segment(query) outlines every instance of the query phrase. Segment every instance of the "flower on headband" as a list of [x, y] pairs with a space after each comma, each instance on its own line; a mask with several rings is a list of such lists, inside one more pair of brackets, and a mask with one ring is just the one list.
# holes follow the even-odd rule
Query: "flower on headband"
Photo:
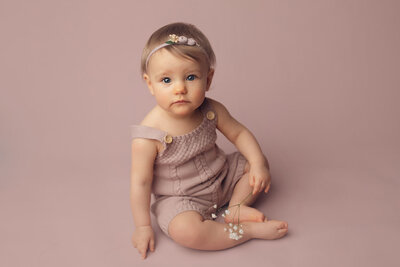
[[183, 43], [187, 43], [188, 39], [186, 36], [179, 36], [178, 39], [178, 43], [185, 44]]
[[183, 44], [187, 45], [192, 46], [196, 45], [199, 46], [196, 41], [192, 38], [188, 38], [185, 36], [178, 36], [174, 34], [170, 34], [169, 36], [169, 40], [165, 43], [170, 44]]
[[178, 36], [174, 34], [170, 34], [169, 37], [169, 41], [173, 43], [177, 43], [179, 38]]

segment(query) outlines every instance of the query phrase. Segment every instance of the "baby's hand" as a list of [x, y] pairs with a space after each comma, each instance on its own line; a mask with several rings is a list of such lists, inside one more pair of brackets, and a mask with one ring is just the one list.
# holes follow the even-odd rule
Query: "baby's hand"
[[148, 248], [150, 248], [150, 251], [154, 252], [155, 249], [154, 234], [151, 226], [141, 226], [136, 228], [133, 234], [132, 241], [134, 247], [138, 249], [139, 253], [142, 255], [142, 259], [145, 259]]
[[271, 177], [268, 168], [263, 164], [259, 164], [261, 165], [250, 165], [249, 178], [249, 183], [253, 188], [253, 194], [254, 196], [257, 192], [261, 192], [265, 187], [265, 192], [266, 194], [269, 190], [271, 181]]

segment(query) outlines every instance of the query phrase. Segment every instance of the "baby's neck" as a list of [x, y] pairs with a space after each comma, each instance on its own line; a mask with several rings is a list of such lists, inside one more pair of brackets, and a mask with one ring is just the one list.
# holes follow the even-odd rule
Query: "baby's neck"
[[189, 115], [180, 117], [175, 116], [171, 116], [168, 114], [164, 114], [164, 115], [160, 121], [160, 128], [174, 136], [181, 135], [185, 134], [190, 132], [196, 128], [201, 124], [203, 120], [203, 116], [200, 110], [198, 109]]

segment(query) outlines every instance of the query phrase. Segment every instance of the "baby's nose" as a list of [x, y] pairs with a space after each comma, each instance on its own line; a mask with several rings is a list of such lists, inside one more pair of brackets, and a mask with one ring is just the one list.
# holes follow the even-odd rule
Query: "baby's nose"
[[174, 91], [175, 89], [175, 93], [179, 94], [183, 94], [187, 92], [186, 86], [184, 82], [180, 82], [180, 83], [175, 84]]

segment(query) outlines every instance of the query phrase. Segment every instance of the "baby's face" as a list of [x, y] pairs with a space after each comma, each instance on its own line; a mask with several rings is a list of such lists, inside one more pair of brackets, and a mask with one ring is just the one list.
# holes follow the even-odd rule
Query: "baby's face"
[[202, 103], [205, 97], [205, 93], [208, 89], [211, 82], [213, 72], [208, 70], [208, 67], [204, 64], [175, 55], [165, 49], [161, 49], [152, 55], [148, 63], [147, 74], [144, 74], [144, 78], [150, 90], [151, 94], [155, 96], [158, 106], [171, 115], [175, 117], [181, 117], [190, 116]]

